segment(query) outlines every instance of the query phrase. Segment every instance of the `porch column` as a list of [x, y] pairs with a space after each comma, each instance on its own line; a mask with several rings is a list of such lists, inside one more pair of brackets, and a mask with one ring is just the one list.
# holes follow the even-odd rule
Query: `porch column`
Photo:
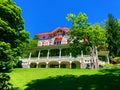
[[32, 52], [30, 52], [29, 55], [29, 59], [30, 61], [31, 57]]
[[70, 53], [70, 60], [72, 57], [72, 53]]
[[29, 55], [28, 64], [28, 68], [30, 68], [30, 61], [32, 52], [30, 51]]
[[47, 58], [48, 59], [49, 59], [50, 49], [48, 49]]
[[72, 68], [72, 64], [71, 66], [72, 62], [71, 60], [70, 63], [70, 68]]
[[46, 62], [46, 68], [48, 68], [48, 62]]
[[110, 64], [109, 55], [107, 53], [106, 57], [107, 59], [107, 63]]
[[61, 58], [61, 54], [62, 48], [60, 48], [59, 51], [59, 58]]
[[40, 49], [38, 55], [38, 61], [40, 59], [40, 55], [41, 51]]
[[59, 69], [60, 67], [61, 61], [59, 61]]

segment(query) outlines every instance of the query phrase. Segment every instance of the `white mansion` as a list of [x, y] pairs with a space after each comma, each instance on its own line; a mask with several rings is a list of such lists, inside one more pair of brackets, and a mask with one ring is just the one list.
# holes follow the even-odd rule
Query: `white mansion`
[[[50, 32], [36, 34], [36, 35], [38, 38], [38, 44], [37, 49], [38, 53], [37, 57], [32, 57], [32, 53], [30, 50], [29, 57], [27, 58], [21, 59], [22, 61], [22, 66], [25, 67], [29, 68], [32, 63], [36, 63], [36, 66], [34, 67], [44, 68], [42, 67], [47, 68], [93, 68], [92, 65], [93, 67], [93, 62], [97, 64], [98, 65], [94, 67], [97, 68], [102, 64], [105, 64], [105, 62], [103, 62], [98, 59], [98, 56], [97, 49], [94, 55], [94, 57], [92, 57], [89, 55], [83, 55], [83, 51], [80, 51], [79, 55], [75, 58], [76, 57], [72, 57], [72, 52], [68, 53], [70, 54], [64, 55], [63, 56], [63, 52], [64, 52], [68, 49], [63, 49], [65, 48], [69, 48], [67, 47], [63, 47], [64, 45], [68, 45], [68, 42], [67, 41], [69, 37], [68, 33], [69, 29], [65, 27], [63, 28], [62, 28], [59, 27], [54, 30]], [[47, 56], [42, 57], [43, 53], [46, 50], [47, 51], [45, 55]], [[52, 51], [55, 49], [57, 49], [57, 51], [55, 52]], [[56, 56], [55, 56], [52, 54], [56, 54]]]

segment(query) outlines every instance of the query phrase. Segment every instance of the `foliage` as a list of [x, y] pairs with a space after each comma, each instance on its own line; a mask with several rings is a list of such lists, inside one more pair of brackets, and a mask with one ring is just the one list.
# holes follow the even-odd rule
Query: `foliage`
[[109, 69], [120, 69], [120, 64], [106, 64], [105, 63], [104, 68]]
[[5, 73], [1, 73], [2, 72], [3, 72], [12, 68], [16, 65], [18, 61], [18, 57], [22, 54], [22, 51], [25, 45], [25, 41], [26, 43], [29, 36], [29, 33], [24, 30], [24, 21], [22, 17], [21, 16], [21, 9], [17, 6], [16, 5], [12, 0], [0, 0], [0, 88], [2, 90], [10, 90], [11, 86], [10, 82], [9, 84], [10, 77]]
[[37, 47], [38, 39], [35, 35], [34, 37], [29, 39], [28, 42], [30, 43], [26, 43], [26, 48], [32, 48]]
[[120, 56], [120, 25], [117, 19], [116, 20], [112, 14], [108, 14], [108, 18], [106, 22], [106, 26], [107, 36], [108, 47], [109, 51], [109, 55], [113, 57]]
[[0, 72], [11, 69], [14, 64], [15, 66], [14, 57], [13, 58], [14, 53], [12, 51], [9, 43], [7, 43], [0, 41]]
[[24, 21], [22, 17], [21, 16], [21, 9], [17, 6], [16, 5], [12, 0], [0, 0], [0, 67], [1, 67], [0, 69], [12, 68], [14, 64], [15, 65], [16, 64], [18, 60], [18, 55], [19, 57], [22, 53], [22, 51], [25, 45], [25, 41], [26, 43], [29, 36], [29, 33], [24, 30]]
[[[90, 46], [91, 47], [101, 45], [105, 45], [106, 43], [106, 32], [105, 30], [101, 28], [99, 24], [90, 25], [87, 21], [87, 15], [83, 13], [79, 13], [77, 16], [74, 14], [68, 14], [66, 18], [67, 18], [67, 20], [72, 22], [72, 27], [70, 28], [69, 35], [70, 33], [69, 43], [71, 43], [70, 46], [72, 52], [74, 52], [74, 56], [76, 56], [78, 52], [82, 50], [83, 48], [84, 50], [86, 46]], [[87, 43], [82, 43], [85, 42]]]
[[115, 57], [114, 60], [116, 63], [120, 63], [120, 57]]
[[12, 88], [12, 84], [10, 82], [9, 84], [10, 76], [4, 73], [0, 73], [0, 90], [10, 90]]

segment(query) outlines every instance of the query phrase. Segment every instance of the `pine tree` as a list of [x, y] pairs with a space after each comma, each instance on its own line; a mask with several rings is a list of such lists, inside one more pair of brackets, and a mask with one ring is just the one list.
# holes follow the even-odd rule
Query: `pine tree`
[[120, 56], [120, 28], [118, 20], [114, 18], [115, 17], [111, 14], [108, 14], [108, 18], [106, 22], [107, 37], [108, 46], [109, 54], [109, 55], [113, 57]]

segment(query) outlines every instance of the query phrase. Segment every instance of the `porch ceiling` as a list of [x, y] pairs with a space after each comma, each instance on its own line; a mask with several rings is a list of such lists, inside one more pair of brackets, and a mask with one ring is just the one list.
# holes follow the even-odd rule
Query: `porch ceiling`
[[45, 46], [41, 46], [29, 48], [27, 48], [24, 50], [30, 51], [43, 50], [54, 49], [65, 48], [69, 48], [69, 44], [64, 44], [62, 45], [57, 45]]

